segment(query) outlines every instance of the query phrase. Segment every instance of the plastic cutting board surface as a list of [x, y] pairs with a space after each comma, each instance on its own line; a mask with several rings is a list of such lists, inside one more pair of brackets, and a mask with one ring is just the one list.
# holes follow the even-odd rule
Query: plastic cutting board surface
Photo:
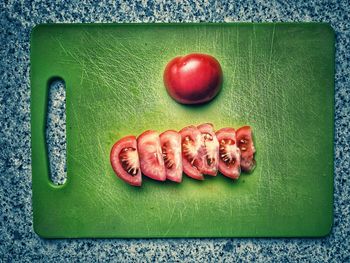
[[[34, 230], [42, 237], [191, 237], [324, 236], [330, 231], [333, 215], [334, 56], [334, 32], [328, 25], [316, 23], [296, 23], [266, 24], [150, 24], [40, 25], [33, 30], [31, 38], [31, 100], [33, 199]], [[141, 188], [131, 187], [115, 176], [109, 161], [109, 153], [114, 142], [126, 135], [138, 135], [148, 129], [163, 131], [169, 129], [179, 130], [185, 126], [211, 122], [217, 128], [251, 125], [254, 133], [257, 166], [252, 174], [244, 175], [236, 182], [222, 176], [206, 177], [206, 181], [197, 181], [185, 176], [181, 184], [154, 181], [145, 177]], [[165, 65], [173, 57], [194, 52], [206, 53], [216, 57], [221, 64], [224, 76], [222, 91], [212, 102], [199, 106], [186, 106], [178, 104], [167, 95], [162, 78]], [[62, 78], [66, 84], [67, 136], [67, 182], [62, 186], [54, 186], [49, 179], [48, 159], [44, 133], [46, 118], [49, 82], [56, 77]]]

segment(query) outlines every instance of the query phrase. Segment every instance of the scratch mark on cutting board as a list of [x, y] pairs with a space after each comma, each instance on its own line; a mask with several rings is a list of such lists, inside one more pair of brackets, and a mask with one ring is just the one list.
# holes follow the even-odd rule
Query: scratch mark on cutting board
[[273, 27], [271, 41], [270, 49], [269, 62], [269, 69], [271, 68], [271, 64], [273, 55], [273, 50], [275, 35], [275, 30], [276, 24], [273, 24]]
[[173, 227], [175, 223], [176, 224], [178, 222], [174, 221], [176, 222], [172, 222], [174, 218], [175, 211], [176, 205], [174, 205], [172, 211], [170, 215], [170, 217], [167, 223], [168, 223], [168, 227], [164, 234], [164, 236], [168, 236], [167, 235]]

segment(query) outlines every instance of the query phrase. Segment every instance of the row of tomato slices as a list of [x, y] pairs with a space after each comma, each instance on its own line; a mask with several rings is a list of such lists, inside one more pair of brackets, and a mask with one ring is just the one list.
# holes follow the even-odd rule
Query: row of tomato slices
[[115, 143], [112, 148], [110, 155], [111, 164], [116, 175], [129, 184], [135, 186], [141, 186], [142, 182], [142, 174], [156, 180], [163, 181], [167, 179], [176, 182], [181, 182], [182, 178], [183, 172], [190, 177], [199, 180], [204, 180], [204, 175], [216, 176], [219, 170], [225, 176], [234, 179], [238, 179], [241, 172], [249, 172], [253, 170], [255, 166], [255, 162], [254, 157], [255, 149], [252, 137], [252, 131], [250, 126], [245, 126], [240, 128], [236, 131], [232, 128], [223, 128], [215, 132], [213, 125], [209, 123], [205, 123], [198, 126], [188, 126], [177, 132], [173, 130], [167, 130], [159, 135], [156, 131], [150, 130], [146, 131], [136, 138], [135, 136], [126, 136]]

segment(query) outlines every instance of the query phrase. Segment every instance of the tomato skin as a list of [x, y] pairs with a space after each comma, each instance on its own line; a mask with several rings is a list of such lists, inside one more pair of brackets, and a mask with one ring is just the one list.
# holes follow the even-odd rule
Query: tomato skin
[[165, 69], [163, 78], [165, 86], [170, 96], [178, 102], [184, 104], [197, 104], [206, 102], [212, 100], [217, 94], [220, 91], [222, 83], [222, 70], [218, 61], [211, 55], [194, 53], [181, 57], [176, 57], [168, 63]]
[[135, 161], [138, 167], [138, 170], [136, 175], [131, 175], [124, 169], [120, 160], [120, 155], [124, 148], [131, 148], [135, 149], [136, 152], [137, 150], [137, 146], [136, 137], [134, 136], [126, 136], [115, 143], [112, 148], [110, 154], [110, 161], [113, 169], [117, 176], [123, 180], [127, 183], [134, 186], [141, 186], [142, 182], [142, 179], [139, 161], [138, 156], [138, 154], [135, 155], [136, 160]]
[[182, 163], [181, 140], [181, 135], [177, 132], [173, 130], [168, 130], [160, 134], [160, 139], [163, 156], [166, 172], [166, 178], [169, 180], [180, 183], [182, 180], [182, 176], [183, 170]]
[[205, 123], [198, 126], [197, 127], [200, 132], [201, 132], [202, 136], [203, 166], [201, 170], [202, 173], [207, 175], [216, 176], [218, 171], [219, 157], [219, 143], [215, 134], [213, 125], [210, 123]]
[[[181, 137], [182, 154], [183, 170], [185, 174], [194, 179], [200, 180], [204, 180], [204, 175], [199, 171], [203, 168], [202, 157], [200, 150], [201, 148], [201, 134], [199, 130], [194, 126], [188, 126], [179, 131]], [[185, 149], [190, 149], [192, 161], [188, 159], [189, 157]], [[187, 144], [190, 147], [186, 147]]]
[[242, 171], [246, 172], [250, 172], [255, 168], [256, 162], [254, 159], [255, 149], [252, 136], [252, 130], [250, 126], [244, 126], [240, 128], [239, 128], [236, 133], [237, 144], [241, 151], [241, 165]]
[[[219, 154], [225, 156], [220, 156], [219, 163], [219, 170], [223, 175], [232, 179], [238, 179], [240, 175], [241, 171], [240, 162], [241, 161], [240, 150], [237, 145], [236, 138], [236, 131], [232, 128], [223, 128], [215, 132], [220, 145], [219, 148], [220, 149]], [[224, 158], [228, 158], [230, 160], [233, 162], [226, 163]]]
[[192, 178], [199, 180], [204, 180], [204, 174], [216, 176], [218, 170], [225, 176], [234, 179], [238, 179], [241, 171], [250, 173], [255, 167], [256, 163], [254, 157], [255, 151], [251, 126], [243, 126], [236, 131], [232, 128], [223, 128], [215, 132], [212, 124], [208, 123], [204, 123], [196, 127], [192, 125], [184, 128], [178, 132], [171, 130], [165, 131], [160, 136], [157, 132], [150, 130], [146, 131], [137, 138], [134, 136], [126, 136], [115, 143], [112, 148], [110, 154], [110, 161], [113, 169], [117, 176], [129, 184], [135, 186], [141, 186], [143, 174], [155, 180], [164, 181], [167, 179], [180, 183], [182, 180], [182, 172]]
[[143, 174], [155, 180], [162, 181], [166, 181], [166, 173], [164, 163], [162, 156], [161, 146], [159, 136], [157, 132], [150, 130], [148, 130], [143, 133], [137, 138], [137, 147], [139, 155], [140, 163], [141, 170]]

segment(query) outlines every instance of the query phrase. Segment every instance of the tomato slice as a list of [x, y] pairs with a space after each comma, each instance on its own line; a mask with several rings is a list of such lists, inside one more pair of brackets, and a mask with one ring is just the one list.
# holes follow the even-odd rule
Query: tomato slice
[[164, 163], [162, 156], [161, 146], [159, 136], [157, 132], [149, 130], [141, 134], [137, 139], [137, 148], [139, 153], [140, 163], [141, 170], [143, 174], [155, 180], [164, 181], [166, 180], [166, 173]]
[[219, 142], [219, 154], [220, 158], [219, 163], [219, 171], [225, 176], [234, 179], [238, 179], [240, 175], [241, 170], [240, 165], [241, 158], [240, 154], [240, 150], [237, 145], [236, 140], [236, 131], [232, 128], [222, 128], [215, 133]]
[[203, 154], [201, 150], [201, 132], [194, 126], [189, 126], [184, 128], [179, 132], [181, 136], [182, 154], [183, 170], [185, 174], [192, 178], [199, 180], [204, 180], [203, 174], [201, 172], [203, 165]]
[[183, 170], [182, 165], [181, 142], [181, 135], [177, 132], [173, 130], [169, 130], [164, 132], [160, 135], [160, 139], [162, 154], [164, 161], [166, 172], [166, 178], [172, 181], [180, 183], [182, 180], [182, 174]]
[[140, 166], [139, 158], [137, 148], [136, 136], [128, 136], [121, 139], [114, 144], [111, 150], [110, 155], [110, 161], [113, 169], [117, 176], [129, 184], [135, 186], [141, 186], [142, 180]]
[[214, 131], [213, 125], [210, 123], [206, 123], [198, 126], [197, 127], [198, 129], [201, 133], [202, 138], [203, 164], [201, 171], [204, 174], [215, 176], [216, 176], [218, 171], [219, 157], [219, 143], [215, 134]]
[[236, 134], [237, 144], [240, 149], [241, 153], [241, 165], [242, 171], [249, 172], [250, 172], [255, 168], [256, 162], [254, 159], [254, 154], [256, 150], [255, 149], [252, 136], [252, 131], [250, 126], [245, 126], [238, 129]]

